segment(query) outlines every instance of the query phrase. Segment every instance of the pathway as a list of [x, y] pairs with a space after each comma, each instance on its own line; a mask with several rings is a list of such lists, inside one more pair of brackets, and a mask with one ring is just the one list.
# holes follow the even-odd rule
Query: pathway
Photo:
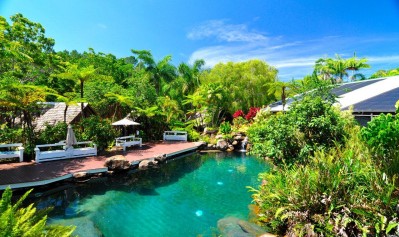
[[[94, 157], [79, 158], [56, 161], [52, 161], [40, 163], [30, 162], [14, 163], [0, 164], [0, 190], [4, 190], [8, 185], [12, 188], [17, 188], [30, 187], [48, 184], [73, 177], [74, 173], [82, 172], [93, 173], [101, 173], [109, 170], [103, 165], [107, 157], [103, 156], [98, 156]], [[164, 154], [168, 157], [177, 155], [189, 151], [194, 151], [199, 147], [200, 143], [194, 142], [164, 142], [162, 143], [152, 143], [144, 144], [141, 148], [135, 147], [131, 148], [124, 154], [127, 160], [132, 163], [139, 161], [156, 157]]]

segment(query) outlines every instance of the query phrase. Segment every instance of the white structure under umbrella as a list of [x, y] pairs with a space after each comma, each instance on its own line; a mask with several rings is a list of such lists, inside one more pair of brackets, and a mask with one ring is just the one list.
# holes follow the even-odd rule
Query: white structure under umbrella
[[75, 144], [77, 143], [76, 137], [73, 130], [71, 125], [68, 125], [66, 141], [65, 140], [66, 146], [66, 148], [70, 148], [71, 147]]
[[124, 130], [126, 131], [126, 126], [129, 126], [140, 125], [140, 123], [138, 123], [126, 117], [121, 120], [117, 121], [113, 123], [111, 124], [115, 126], [116, 126], [120, 125], [118, 126], [124, 126]]

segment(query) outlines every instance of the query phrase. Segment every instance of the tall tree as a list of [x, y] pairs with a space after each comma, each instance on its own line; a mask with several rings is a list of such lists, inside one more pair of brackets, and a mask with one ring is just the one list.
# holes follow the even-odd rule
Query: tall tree
[[158, 95], [162, 95], [166, 94], [162, 90], [163, 84], [168, 83], [174, 80], [177, 76], [176, 68], [171, 63], [172, 57], [168, 55], [161, 60], [157, 62], [154, 59], [150, 51], [144, 50], [135, 50], [131, 49], [132, 53], [137, 56], [138, 60], [137, 68], [142, 69], [147, 71], [150, 75], [155, 88]]

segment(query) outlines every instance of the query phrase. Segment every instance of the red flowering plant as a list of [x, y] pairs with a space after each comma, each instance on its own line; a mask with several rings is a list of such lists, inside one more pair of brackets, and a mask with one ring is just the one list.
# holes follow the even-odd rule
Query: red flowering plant
[[243, 111], [242, 110], [238, 110], [233, 114], [233, 118], [244, 117], [245, 117], [245, 115]]
[[260, 112], [260, 108], [258, 107], [251, 107], [248, 112], [246, 116], [245, 114], [245, 119], [249, 121], [253, 119], [256, 115], [259, 110]]
[[245, 119], [245, 113], [241, 110], [237, 110], [233, 115], [233, 123], [235, 128], [237, 129], [247, 122]]

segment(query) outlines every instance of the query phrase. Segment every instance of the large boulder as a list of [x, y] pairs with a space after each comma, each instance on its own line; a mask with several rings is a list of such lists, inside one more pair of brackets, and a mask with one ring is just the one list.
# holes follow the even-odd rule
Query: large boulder
[[150, 160], [149, 159], [145, 160], [142, 160], [139, 164], [139, 169], [143, 170], [149, 168], [156, 166], [158, 162], [154, 160]]
[[251, 223], [247, 221], [241, 220], [235, 217], [225, 217], [227, 218], [220, 219], [217, 223], [217, 224], [219, 231], [223, 237], [254, 237], [258, 236], [267, 237], [274, 237], [276, 236], [268, 233], [260, 227], [255, 224]]
[[217, 141], [216, 148], [223, 151], [227, 150], [229, 145], [227, 141], [223, 139], [221, 139]]
[[167, 157], [167, 155], [165, 154], [161, 154], [163, 155], [160, 155], [154, 158], [154, 160], [158, 162], [158, 163], [162, 163], [166, 161]]
[[130, 162], [126, 160], [127, 159], [123, 156], [121, 155], [118, 155], [114, 156], [107, 158], [105, 162], [105, 166], [109, 168], [111, 170], [126, 170], [130, 168]]

